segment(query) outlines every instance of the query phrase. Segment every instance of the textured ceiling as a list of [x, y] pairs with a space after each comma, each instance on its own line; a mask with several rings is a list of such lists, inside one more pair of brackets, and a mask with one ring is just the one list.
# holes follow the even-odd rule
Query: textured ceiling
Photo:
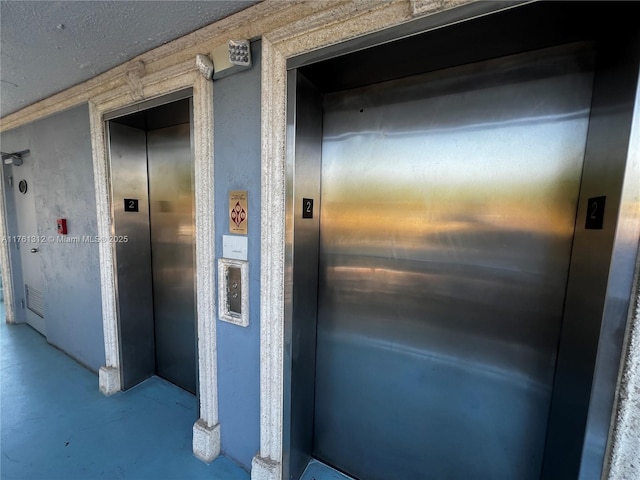
[[4, 116], [97, 75], [138, 55], [243, 9], [258, 2], [237, 0], [181, 1], [124, 1], [120, 0], [100, 1], [44, 1], [0, 0], [0, 116]]

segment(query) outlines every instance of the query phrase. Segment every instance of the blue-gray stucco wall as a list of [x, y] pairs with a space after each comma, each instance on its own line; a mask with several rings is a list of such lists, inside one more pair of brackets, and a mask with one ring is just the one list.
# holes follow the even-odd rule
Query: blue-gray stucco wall
[[261, 96], [260, 53], [261, 45], [259, 41], [251, 44], [253, 68], [214, 82], [214, 142], [216, 257], [222, 258], [222, 235], [229, 235], [229, 191], [245, 189], [248, 193], [248, 253], [249, 275], [249, 326], [245, 328], [218, 320], [217, 329], [219, 413], [220, 417], [222, 452], [249, 471], [252, 459], [259, 451], [260, 413], [260, 330], [259, 326], [260, 298], [260, 219], [261, 171], [260, 112]]
[[[97, 236], [96, 207], [88, 105], [84, 104], [74, 108], [0, 134], [3, 150], [13, 151], [30, 149], [30, 155], [24, 159], [32, 164], [33, 182], [29, 187], [34, 193], [37, 234], [43, 238], [57, 237], [56, 218], [67, 218], [70, 237]], [[41, 263], [47, 340], [93, 371], [97, 371], [105, 362], [103, 336], [98, 245], [90, 242], [66, 243], [45, 242], [38, 246]], [[9, 187], [5, 180], [5, 192], [8, 235], [20, 235], [15, 218], [15, 187]], [[16, 295], [16, 310], [20, 309], [22, 286], [19, 257], [12, 252], [12, 265]], [[23, 319], [21, 312], [17, 311], [17, 319]], [[8, 167], [15, 170], [22, 167]], [[24, 244], [23, 248], [33, 247]]]

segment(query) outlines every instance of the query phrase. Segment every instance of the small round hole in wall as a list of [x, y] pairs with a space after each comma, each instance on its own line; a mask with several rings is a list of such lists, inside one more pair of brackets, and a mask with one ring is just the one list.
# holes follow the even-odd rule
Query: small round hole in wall
[[27, 187], [28, 188], [26, 180], [22, 179], [24, 180], [20, 180], [18, 187], [20, 192], [24, 195], [27, 191]]

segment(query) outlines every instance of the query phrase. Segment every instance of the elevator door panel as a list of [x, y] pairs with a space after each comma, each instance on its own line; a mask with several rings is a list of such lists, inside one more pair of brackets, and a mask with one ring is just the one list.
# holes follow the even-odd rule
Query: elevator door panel
[[189, 124], [182, 124], [147, 132], [147, 143], [153, 287], [153, 302], [155, 326], [156, 373], [191, 392], [196, 393], [196, 376], [197, 372], [195, 348], [196, 344], [195, 323], [194, 243], [193, 188]]
[[[126, 238], [127, 242], [116, 242], [114, 246], [116, 261], [120, 350], [122, 387], [127, 390], [154, 374], [155, 368], [154, 323], [152, 302], [151, 253], [150, 249], [148, 181], [146, 142], [146, 134], [144, 130], [112, 121], [108, 125], [114, 235]], [[138, 199], [138, 211], [127, 211], [125, 199]]]
[[574, 227], [591, 96], [592, 74], [590, 54], [573, 47], [524, 54], [407, 78], [325, 96], [323, 127], [314, 456], [362, 480], [447, 479], [527, 480], [539, 478]]

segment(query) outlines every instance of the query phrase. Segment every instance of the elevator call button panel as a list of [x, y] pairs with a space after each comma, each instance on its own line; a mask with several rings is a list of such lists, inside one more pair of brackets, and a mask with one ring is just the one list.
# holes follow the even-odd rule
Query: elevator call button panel
[[232, 314], [241, 315], [242, 311], [241, 306], [242, 283], [241, 282], [241, 271], [239, 267], [228, 266], [227, 271], [227, 277], [226, 281], [227, 289], [227, 300], [228, 312]]
[[248, 262], [244, 261], [225, 258], [220, 258], [218, 261], [218, 298], [219, 316], [220, 320], [240, 326], [245, 327], [249, 326], [249, 305], [248, 301], [249, 297], [248, 292], [249, 285], [248, 274]]

